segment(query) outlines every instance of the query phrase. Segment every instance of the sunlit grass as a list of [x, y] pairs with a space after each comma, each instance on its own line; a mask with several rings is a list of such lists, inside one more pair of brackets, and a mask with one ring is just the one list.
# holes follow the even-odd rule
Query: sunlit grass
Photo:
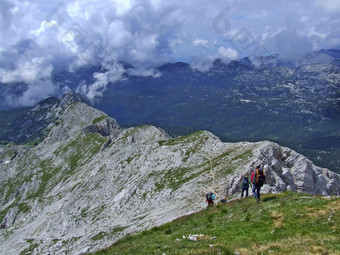
[[[201, 212], [178, 219], [170, 223], [122, 239], [106, 250], [95, 253], [96, 254], [200, 254], [240, 254], [340, 254], [340, 232], [339, 228], [340, 218], [340, 212], [339, 208], [340, 198], [327, 199], [322, 197], [315, 197], [302, 194], [286, 193], [278, 195], [265, 195], [259, 204], [251, 197], [225, 204], [214, 205]], [[186, 238], [190, 235], [201, 234], [196, 242], [191, 241]]]

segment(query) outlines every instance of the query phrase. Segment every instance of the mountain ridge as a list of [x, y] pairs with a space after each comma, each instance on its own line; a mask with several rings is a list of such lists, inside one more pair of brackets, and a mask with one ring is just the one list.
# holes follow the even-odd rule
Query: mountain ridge
[[267, 185], [263, 187], [263, 193], [276, 193], [288, 190], [323, 195], [338, 195], [340, 191], [340, 175], [314, 165], [310, 160], [290, 149], [268, 141], [260, 142], [223, 143], [218, 137], [207, 131], [201, 131], [185, 136], [172, 138], [161, 129], [148, 125], [124, 129], [120, 127], [114, 119], [82, 102], [74, 102], [61, 110], [57, 125], [53, 126], [45, 139], [35, 147], [14, 146], [10, 144], [1, 147], [0, 182], [0, 225], [0, 238], [3, 249], [0, 254], [17, 254], [29, 249], [31, 254], [51, 253], [56, 254], [81, 254], [98, 250], [110, 245], [126, 235], [161, 225], [179, 217], [199, 211], [206, 207], [204, 195], [208, 191], [213, 191], [221, 198], [227, 195], [231, 198], [238, 196], [243, 175], [249, 175], [256, 164], [266, 164]]
[[[339, 50], [322, 50], [309, 53], [295, 61], [287, 61], [275, 55], [252, 58], [245, 58], [227, 63], [216, 59], [209, 71], [203, 72], [193, 69], [186, 63], [170, 63], [157, 68], [153, 71], [160, 75], [145, 77], [134, 76], [129, 70], [133, 67], [122, 64], [126, 70], [121, 80], [107, 84], [101, 98], [95, 101], [92, 106], [101, 110], [118, 121], [121, 126], [128, 127], [148, 124], [160, 127], [172, 136], [185, 135], [201, 129], [208, 130], [227, 142], [270, 140], [291, 148], [305, 155], [319, 165], [340, 173], [340, 135], [338, 126], [340, 121], [340, 79], [339, 75], [340, 59]], [[106, 69], [97, 66], [82, 69], [72, 72], [55, 73], [52, 81], [64, 90], [82, 91], [79, 86], [83, 84], [94, 84], [94, 73], [106, 73]], [[20, 128], [25, 132], [22, 132], [15, 126], [16, 121], [23, 125], [24, 116], [14, 112], [8, 113], [0, 112], [1, 124], [11, 122], [12, 126], [1, 125], [0, 131], [6, 133], [0, 136], [0, 140], [27, 142], [36, 144], [40, 141], [38, 135], [34, 141], [34, 136], [26, 137], [29, 126]], [[318, 148], [317, 141], [327, 140], [322, 148]], [[20, 137], [15, 136], [22, 133]]]
[[85, 102], [85, 99], [78, 93], [69, 92], [60, 98], [52, 97], [47, 98], [39, 102], [35, 105], [33, 107], [25, 108], [21, 111], [17, 110], [19, 114], [12, 119], [9, 118], [12, 116], [6, 116], [6, 112], [2, 112], [2, 123], [0, 137], [0, 142], [5, 143], [12, 142], [21, 144], [30, 143], [36, 145], [44, 139], [47, 135], [52, 126], [56, 124], [61, 112], [69, 105], [75, 102]]

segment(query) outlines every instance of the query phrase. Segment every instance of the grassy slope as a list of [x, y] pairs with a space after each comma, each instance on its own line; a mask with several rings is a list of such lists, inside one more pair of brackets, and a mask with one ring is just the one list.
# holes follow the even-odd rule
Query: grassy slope
[[[340, 197], [328, 198], [292, 193], [285, 193], [277, 195], [265, 195], [260, 203], [256, 203], [253, 197], [246, 198], [228, 203], [211, 206], [201, 212], [189, 216], [183, 217], [165, 225], [124, 238], [105, 250], [95, 253], [96, 255], [113, 254], [239, 254], [340, 254]], [[202, 234], [205, 235], [195, 242], [182, 238], [191, 234]]]

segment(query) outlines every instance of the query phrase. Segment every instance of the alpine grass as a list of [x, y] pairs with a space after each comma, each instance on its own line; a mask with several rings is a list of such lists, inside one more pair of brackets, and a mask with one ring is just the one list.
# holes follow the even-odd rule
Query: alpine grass
[[[223, 204], [219, 203], [209, 207], [201, 212], [180, 218], [167, 224], [133, 235], [127, 236], [106, 249], [93, 254], [99, 255], [110, 254], [182, 254], [186, 255], [191, 254], [340, 254], [340, 197], [324, 197], [286, 192], [285, 193], [264, 195], [261, 202], [257, 203], [253, 197], [249, 197]], [[188, 240], [190, 235], [195, 237], [197, 241]]]

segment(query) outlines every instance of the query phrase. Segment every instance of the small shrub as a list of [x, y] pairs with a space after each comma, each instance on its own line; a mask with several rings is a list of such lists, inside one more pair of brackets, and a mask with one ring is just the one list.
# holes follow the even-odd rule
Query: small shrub
[[216, 249], [218, 250], [218, 254], [225, 255], [234, 255], [235, 253], [231, 251], [226, 247], [222, 246], [217, 246]]
[[228, 209], [226, 208], [222, 208], [221, 213], [223, 214], [227, 214], [228, 213]]
[[94, 125], [107, 118], [109, 117], [107, 115], [103, 115], [103, 116], [98, 117], [93, 120], [92, 123]]
[[168, 229], [164, 231], [164, 234], [169, 235], [170, 235], [174, 232], [173, 231], [172, 229]]
[[97, 241], [103, 239], [107, 234], [105, 232], [101, 232], [91, 238], [93, 241]]

